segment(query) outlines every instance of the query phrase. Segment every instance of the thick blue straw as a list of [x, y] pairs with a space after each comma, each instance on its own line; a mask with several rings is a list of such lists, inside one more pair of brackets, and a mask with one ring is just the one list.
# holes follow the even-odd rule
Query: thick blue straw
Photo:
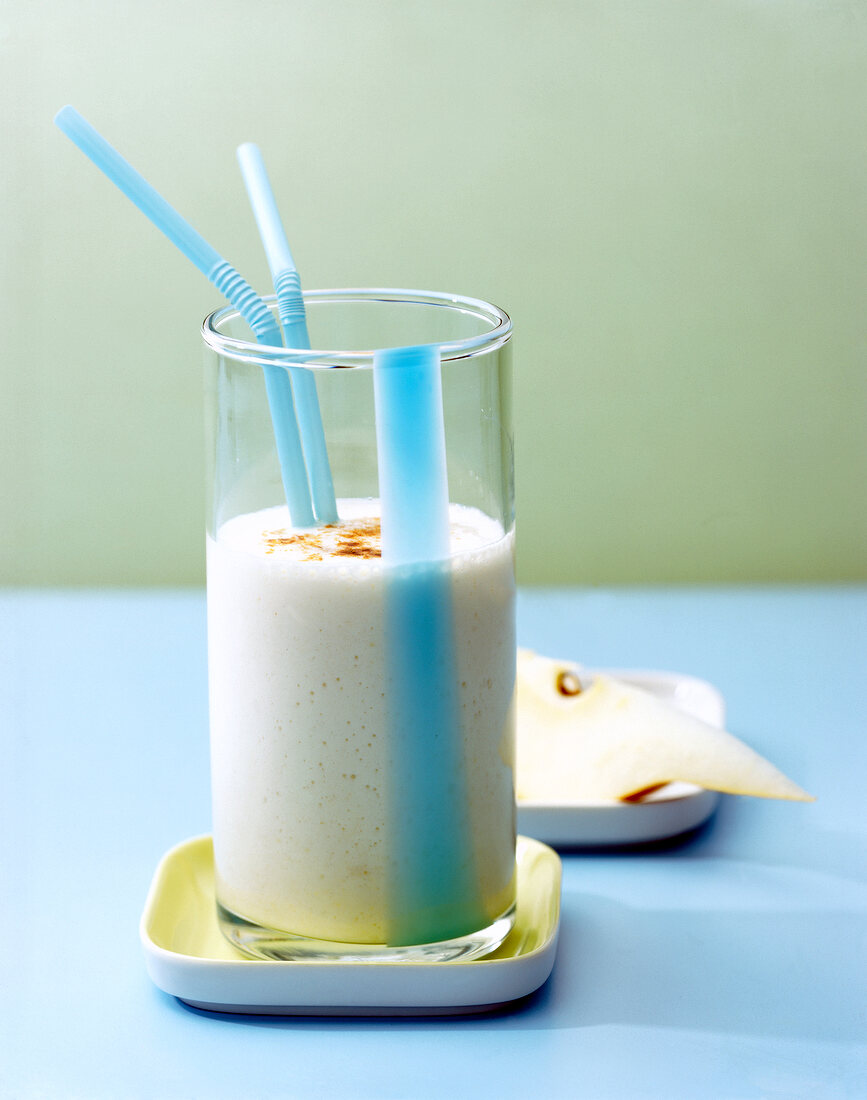
[[394, 768], [389, 801], [391, 862], [388, 943], [417, 944], [453, 938], [480, 929], [488, 923], [477, 883], [470, 832], [452, 600], [447, 481], [439, 351], [434, 345], [377, 351], [373, 365], [385, 591], [386, 667], [389, 680], [389, 737]]
[[[310, 344], [299, 278], [277, 207], [261, 153], [256, 145], [247, 142], [238, 148], [237, 155], [245, 185], [265, 250], [278, 302], [278, 309], [287, 348], [310, 349]], [[314, 376], [301, 366], [291, 369], [292, 387], [302, 446], [308, 473], [314, 510], [318, 523], [335, 523], [338, 518], [332, 479]]]
[[375, 353], [373, 366], [379, 485], [382, 513], [382, 550], [384, 563], [392, 565], [414, 564], [449, 558], [448, 494], [439, 349], [433, 345], [386, 349]]
[[[281, 333], [269, 309], [237, 271], [226, 261], [186, 221], [73, 107], [67, 105], [56, 114], [55, 123], [92, 161], [198, 268], [244, 317], [260, 343], [282, 347]], [[314, 521], [305, 467], [288, 375], [281, 367], [265, 366], [265, 382], [285, 493], [293, 525], [301, 527], [314, 526]]]

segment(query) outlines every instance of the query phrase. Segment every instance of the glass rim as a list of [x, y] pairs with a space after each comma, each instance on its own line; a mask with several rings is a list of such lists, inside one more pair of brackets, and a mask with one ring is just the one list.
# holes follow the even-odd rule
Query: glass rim
[[[512, 337], [512, 323], [508, 314], [499, 307], [483, 300], [451, 293], [389, 288], [344, 288], [308, 290], [303, 291], [304, 303], [337, 302], [387, 302], [438, 307], [476, 316], [492, 326], [490, 330], [477, 336], [442, 342], [438, 345], [443, 362], [477, 356], [498, 349]], [[355, 350], [333, 349], [297, 349], [265, 345], [228, 336], [217, 327], [241, 317], [240, 311], [230, 304], [208, 314], [202, 324], [202, 336], [206, 345], [221, 356], [242, 362], [267, 366], [276, 365], [322, 369], [372, 366], [375, 349]], [[262, 299], [276, 316], [276, 295], [269, 295]]]

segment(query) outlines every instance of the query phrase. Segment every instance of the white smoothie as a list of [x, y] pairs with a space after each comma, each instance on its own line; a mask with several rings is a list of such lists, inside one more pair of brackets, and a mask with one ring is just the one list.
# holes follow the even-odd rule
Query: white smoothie
[[[401, 828], [388, 804], [393, 761], [387, 717], [384, 630], [386, 587], [381, 559], [377, 500], [340, 500], [340, 525], [303, 531], [291, 529], [285, 506], [231, 518], [208, 543], [208, 617], [213, 826], [218, 898], [224, 907], [253, 922], [305, 936], [359, 943], [385, 943], [388, 935], [389, 840]], [[513, 543], [498, 523], [474, 509], [451, 504], [451, 562], [455, 654], [460, 685], [461, 735], [467, 820], [466, 859], [490, 922], [500, 916], [514, 901], [514, 699], [515, 664]]]

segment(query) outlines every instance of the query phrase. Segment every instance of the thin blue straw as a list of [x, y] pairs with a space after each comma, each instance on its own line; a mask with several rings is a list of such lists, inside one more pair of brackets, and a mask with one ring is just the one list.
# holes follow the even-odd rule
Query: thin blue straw
[[[73, 107], [66, 105], [56, 114], [54, 122], [91, 160], [180, 250], [242, 314], [260, 343], [282, 347], [282, 336], [269, 309], [237, 271], [226, 261], [186, 221]], [[315, 525], [288, 375], [281, 367], [265, 366], [265, 381], [283, 483], [293, 525], [303, 527]]]
[[[310, 349], [310, 344], [299, 278], [277, 207], [261, 153], [256, 145], [247, 142], [238, 148], [237, 156], [254, 215], [265, 250], [278, 301], [278, 309], [287, 348]], [[338, 518], [332, 478], [314, 377], [310, 371], [302, 367], [290, 368], [297, 418], [310, 484], [314, 510], [319, 523], [335, 523]]]
[[385, 592], [385, 656], [390, 688], [388, 730], [393, 766], [389, 800], [391, 872], [388, 901], [388, 943], [397, 945], [435, 942], [476, 931], [488, 923], [475, 872], [470, 827], [453, 617], [447, 482], [439, 350], [434, 346], [389, 349], [375, 353], [373, 366]]

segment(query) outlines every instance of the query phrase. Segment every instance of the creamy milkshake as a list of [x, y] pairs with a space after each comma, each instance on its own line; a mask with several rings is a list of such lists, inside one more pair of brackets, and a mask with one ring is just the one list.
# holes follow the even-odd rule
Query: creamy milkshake
[[[340, 499], [340, 524], [308, 530], [292, 530], [285, 507], [268, 508], [229, 519], [208, 542], [208, 613], [213, 825], [218, 900], [226, 910], [257, 924], [302, 936], [361, 944], [389, 943], [395, 840], [402, 835], [394, 784], [400, 782], [399, 732], [389, 721], [386, 607], [387, 573], [381, 562], [378, 501], [368, 499]], [[471, 881], [489, 923], [508, 911], [514, 901], [513, 697], [515, 664], [513, 542], [498, 523], [474, 508], [450, 505], [451, 594], [459, 722], [460, 792], [468, 832], [461, 850], [462, 875]]]

